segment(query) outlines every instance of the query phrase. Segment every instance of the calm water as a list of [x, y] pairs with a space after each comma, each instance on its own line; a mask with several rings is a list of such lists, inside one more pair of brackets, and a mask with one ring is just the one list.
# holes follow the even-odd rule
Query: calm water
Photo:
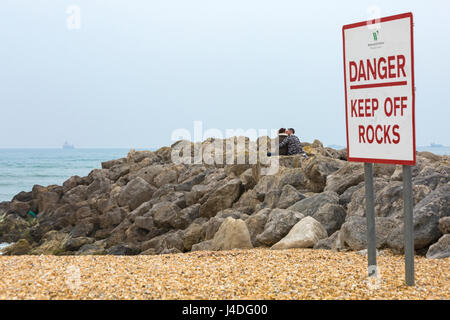
[[94, 168], [101, 168], [101, 162], [104, 161], [125, 157], [130, 149], [0, 149], [0, 201], [11, 200], [13, 196], [22, 191], [31, 191], [33, 185], [37, 184], [45, 186], [53, 184], [61, 184], [70, 177], [74, 175], [85, 176]]

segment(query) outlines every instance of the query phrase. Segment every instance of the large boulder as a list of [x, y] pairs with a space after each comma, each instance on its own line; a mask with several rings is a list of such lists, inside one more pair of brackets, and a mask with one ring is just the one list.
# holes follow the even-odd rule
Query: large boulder
[[240, 179], [231, 180], [223, 186], [219, 188], [210, 195], [206, 202], [201, 205], [200, 210], [200, 216], [205, 217], [212, 217], [216, 215], [216, 213], [224, 209], [230, 208], [234, 202], [238, 199], [241, 194], [242, 190], [242, 183]]
[[264, 227], [264, 231], [260, 234], [256, 236], [256, 241], [266, 246], [271, 246], [280, 240], [287, 235], [291, 228], [299, 221], [304, 217], [304, 215], [296, 211], [285, 209], [273, 209], [270, 213], [267, 221]]
[[268, 219], [271, 209], [267, 208], [265, 208], [250, 216], [245, 220], [247, 227], [249, 231], [252, 243], [254, 247], [259, 246], [261, 245], [257, 239], [258, 235], [264, 232], [265, 225]]
[[7, 243], [15, 242], [22, 238], [27, 234], [30, 229], [30, 224], [24, 219], [17, 215], [10, 214], [4, 217], [0, 217], [0, 242], [9, 242]]
[[244, 221], [239, 219], [235, 219], [228, 217], [224, 221], [215, 235], [212, 241], [211, 246], [212, 250], [228, 250], [236, 248], [242, 249], [253, 248], [251, 241], [249, 232], [246, 225]]
[[290, 210], [297, 211], [301, 213], [306, 216], [313, 216], [320, 208], [326, 204], [338, 204], [339, 199], [338, 195], [334, 192], [323, 192], [309, 197], [297, 202], [289, 207], [287, 208]]
[[232, 209], [226, 209], [217, 213], [217, 215], [209, 219], [207, 222], [203, 223], [202, 228], [206, 240], [212, 239], [218, 230], [225, 219], [229, 217], [236, 219], [246, 220], [249, 216], [239, 211]]
[[176, 205], [171, 202], [165, 201], [155, 204], [150, 211], [150, 215], [153, 216], [153, 219], [156, 226], [162, 228], [173, 228], [175, 219], [181, 209]]
[[327, 231], [323, 227], [318, 221], [311, 217], [307, 216], [295, 224], [294, 226], [285, 237], [271, 247], [271, 249], [275, 249], [304, 248], [312, 248], [318, 241], [327, 237]]
[[[351, 250], [358, 251], [367, 248], [367, 223], [366, 218], [354, 216], [347, 220], [342, 226], [340, 230], [340, 238], [343, 248], [350, 248]], [[397, 221], [391, 218], [381, 217], [375, 217], [376, 243], [376, 248], [381, 249], [387, 247], [388, 243], [388, 238], [390, 234], [398, 225]]]
[[202, 241], [204, 239], [205, 235], [203, 229], [201, 225], [196, 223], [192, 223], [185, 231], [184, 236], [184, 248], [187, 252], [191, 250], [193, 245], [198, 243]]
[[83, 245], [90, 244], [94, 243], [96, 241], [92, 238], [86, 237], [79, 237], [75, 238], [69, 237], [62, 245], [62, 247], [63, 251], [68, 252], [66, 251], [74, 252], [79, 250]]
[[438, 224], [439, 222], [439, 230], [440, 230], [442, 234], [446, 234], [450, 233], [450, 216], [447, 216], [440, 218]]
[[362, 164], [353, 162], [347, 162], [343, 167], [338, 170], [327, 177], [326, 187], [325, 185], [324, 191], [330, 191], [338, 193], [339, 195], [345, 192], [349, 187], [357, 185], [364, 180], [364, 170]]
[[171, 224], [174, 228], [179, 229], [186, 229], [195, 219], [199, 218], [199, 213], [200, 205], [198, 204], [194, 204], [179, 211], [173, 219], [172, 218]]
[[433, 259], [440, 258], [446, 258], [450, 257], [450, 234], [444, 234], [439, 240], [439, 241], [429, 247], [429, 248], [425, 257]]
[[327, 232], [328, 235], [332, 235], [335, 232], [340, 229], [345, 220], [346, 214], [345, 209], [341, 206], [337, 204], [331, 203], [327, 203], [321, 207], [311, 216], [316, 220], [321, 223]]
[[305, 196], [292, 186], [290, 185], [286, 185], [282, 188], [280, 196], [276, 204], [277, 209], [278, 208], [285, 209], [297, 202], [305, 198]]
[[32, 198], [36, 201], [36, 205], [38, 213], [42, 215], [42, 214], [51, 212], [56, 209], [61, 198], [63, 190], [63, 187], [55, 185], [53, 185], [46, 187], [40, 186], [35, 184], [32, 189]]
[[210, 240], [206, 240], [193, 245], [191, 251], [207, 251], [211, 250], [212, 241], [214, 241], [211, 238]]
[[20, 240], [13, 244], [3, 249], [3, 255], [24, 255], [29, 254], [32, 248], [31, 247], [30, 243], [25, 239], [20, 239]]
[[13, 200], [9, 205], [9, 209], [7, 212], [7, 214], [15, 214], [23, 218], [27, 218], [29, 210], [31, 210], [31, 206], [29, 202], [24, 202], [16, 200]]
[[339, 234], [340, 236], [340, 231], [336, 231], [330, 236], [326, 238], [320, 240], [312, 247], [315, 249], [334, 250], [340, 250], [339, 245], [340, 241]]
[[316, 155], [306, 160], [305, 165], [304, 163], [303, 171], [308, 179], [309, 180], [307, 185], [310, 190], [314, 192], [322, 192], [325, 188], [328, 176], [343, 167], [345, 163], [344, 161], [331, 158], [320, 155]]
[[[380, 178], [374, 178], [374, 191], [375, 189], [374, 201], [375, 215], [381, 217], [391, 217], [401, 219], [403, 216], [403, 186], [402, 182], [389, 182]], [[359, 189], [353, 193], [350, 203], [347, 206], [347, 216], [365, 216], [365, 188], [362, 184]], [[414, 204], [418, 203], [428, 195], [431, 191], [431, 189], [424, 185], [413, 185], [413, 198]]]
[[[441, 237], [442, 233], [439, 229], [439, 219], [443, 217], [450, 216], [450, 183], [437, 188], [417, 204], [414, 208], [413, 213], [414, 235], [414, 245], [416, 250], [425, 248], [437, 241]], [[389, 236], [388, 243], [390, 248], [397, 252], [403, 252], [404, 248], [404, 225], [402, 221], [395, 230], [393, 230]]]
[[128, 206], [132, 210], [136, 209], [143, 203], [150, 200], [155, 190], [156, 189], [143, 179], [139, 177], [132, 180], [124, 187], [119, 196], [118, 202], [120, 206]]
[[119, 244], [111, 247], [106, 250], [106, 254], [113, 255], [137, 255], [139, 252], [139, 248], [133, 245], [129, 244]]
[[157, 254], [163, 253], [170, 250], [175, 249], [174, 252], [183, 252], [184, 246], [183, 231], [180, 230], [176, 231], [170, 231], [166, 233], [159, 236], [153, 238], [147, 241], [142, 243], [141, 248], [142, 253], [151, 249]]

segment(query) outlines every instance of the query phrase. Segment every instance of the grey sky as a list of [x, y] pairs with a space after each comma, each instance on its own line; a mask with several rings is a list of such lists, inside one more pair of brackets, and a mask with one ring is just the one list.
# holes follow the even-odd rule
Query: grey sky
[[[146, 0], [68, 0], [1, 0], [0, 5], [0, 106], [1, 110], [0, 147], [60, 147], [66, 138], [78, 147], [156, 147], [170, 144], [171, 131], [178, 128], [193, 130], [193, 120], [202, 120], [205, 128], [244, 128], [266, 129], [294, 126], [302, 140], [311, 141], [316, 137], [326, 144], [345, 144], [344, 95], [341, 28], [344, 24], [366, 20], [369, 16], [368, 8], [374, 5], [380, 7], [382, 16], [413, 11], [415, 22], [416, 134], [418, 146], [435, 142], [450, 145], [449, 118], [450, 63], [447, 57], [450, 50], [450, 1], [279, 1]], [[66, 25], [68, 5], [78, 5], [81, 10], [81, 30], [69, 30]]]

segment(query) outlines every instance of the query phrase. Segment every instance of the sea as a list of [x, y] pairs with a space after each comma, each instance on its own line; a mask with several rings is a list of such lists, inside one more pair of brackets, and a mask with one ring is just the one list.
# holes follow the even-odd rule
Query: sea
[[[55, 184], [61, 185], [62, 183], [73, 175], [84, 176], [88, 175], [90, 171], [96, 168], [101, 168], [101, 162], [119, 158], [126, 157], [129, 151], [127, 148], [115, 149], [84, 149], [80, 148], [70, 149], [0, 149], [0, 202], [5, 201], [10, 201], [15, 195], [21, 191], [31, 191], [32, 187], [36, 184], [44, 186]], [[450, 156], [450, 147], [442, 146], [444, 147], [417, 147], [418, 151], [428, 151], [442, 155], [446, 154]]]
[[61, 185], [66, 180], [74, 175], [85, 176], [89, 174], [94, 168], [101, 168], [101, 162], [119, 158], [126, 157], [130, 149], [84, 149], [80, 148], [70, 149], [55, 149], [0, 149], [0, 202], [5, 201], [10, 201], [15, 195], [21, 191], [31, 191], [32, 187], [36, 184], [44, 186], [55, 184]]

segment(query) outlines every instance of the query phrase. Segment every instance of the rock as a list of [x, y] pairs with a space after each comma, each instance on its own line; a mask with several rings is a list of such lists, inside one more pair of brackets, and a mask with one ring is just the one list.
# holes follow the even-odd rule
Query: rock
[[108, 177], [111, 181], [116, 182], [122, 177], [123, 177], [129, 174], [130, 172], [130, 165], [126, 164], [120, 164], [111, 168], [108, 172]]
[[207, 200], [205, 199], [202, 203], [201, 201], [204, 197], [213, 192], [215, 186], [214, 184], [208, 185], [198, 184], [200, 185], [194, 185], [191, 189], [191, 191], [186, 193], [185, 195], [186, 203], [187, 206], [193, 205], [198, 203], [200, 204], [205, 203], [203, 202]]
[[327, 238], [322, 239], [318, 241], [317, 242], [313, 247], [315, 249], [335, 250], [338, 249], [339, 231], [337, 231]]
[[91, 244], [86, 244], [81, 247], [76, 253], [76, 255], [102, 255], [106, 253], [105, 248], [105, 244], [107, 243], [103, 240], [101, 240], [95, 242]]
[[311, 216], [319, 222], [320, 222], [327, 232], [328, 235], [331, 235], [340, 229], [345, 220], [346, 214], [345, 209], [341, 206], [337, 204], [331, 203], [327, 203], [321, 207]]
[[149, 216], [139, 216], [135, 218], [135, 225], [138, 227], [146, 230], [149, 231], [153, 230], [155, 227], [153, 219], [153, 217]]
[[[366, 218], [360, 217], [350, 217], [342, 226], [340, 230], [340, 239], [344, 247], [348, 247], [352, 250], [357, 251], [367, 248], [367, 225]], [[387, 247], [388, 243], [388, 238], [391, 232], [397, 227], [398, 223], [394, 219], [382, 217], [375, 217], [376, 243], [376, 248], [381, 249]]]
[[264, 228], [269, 216], [271, 209], [267, 208], [265, 208], [250, 216], [245, 220], [248, 229], [250, 234], [252, 244], [254, 247], [259, 246], [261, 245], [257, 239], [256, 237], [264, 231]]
[[344, 161], [322, 156], [320, 155], [316, 155], [306, 160], [303, 171], [308, 179], [308, 189], [314, 192], [322, 192], [325, 188], [328, 176], [343, 167], [345, 163]]
[[94, 230], [94, 222], [90, 219], [88, 218], [86, 219], [78, 222], [76, 226], [71, 230], [70, 235], [70, 236], [74, 238], [83, 237], [89, 236]]
[[13, 197], [12, 201], [28, 202], [32, 200], [32, 192], [29, 192], [21, 191]]
[[444, 234], [439, 240], [439, 241], [434, 244], [430, 246], [427, 252], [426, 257], [432, 259], [437, 259], [446, 258], [450, 257], [450, 234]]
[[195, 219], [199, 218], [199, 213], [200, 205], [198, 204], [194, 204], [179, 211], [176, 215], [171, 222], [171, 224], [174, 228], [179, 229], [186, 229]]
[[135, 221], [136, 217], [141, 216], [142, 216], [148, 212], [149, 212], [153, 205], [149, 202], [144, 202], [137, 208], [131, 212], [128, 216], [129, 220], [133, 222]]
[[38, 255], [60, 255], [64, 253], [63, 245], [69, 237], [67, 233], [59, 231], [53, 230], [46, 233], [42, 238], [40, 245], [32, 249], [31, 254]]
[[66, 251], [76, 251], [80, 249], [83, 245], [90, 244], [94, 243], [95, 240], [93, 238], [85, 237], [79, 237], [75, 238], [69, 237], [63, 244], [63, 250]]
[[317, 194], [297, 202], [289, 207], [288, 208], [289, 210], [293, 210], [301, 213], [306, 216], [311, 216], [315, 214], [323, 205], [331, 203], [332, 204], [337, 204], [339, 200], [338, 195], [334, 192], [324, 192]]
[[15, 200], [11, 202], [9, 206], [9, 211], [8, 209], [7, 214], [15, 214], [23, 218], [27, 218], [28, 214], [28, 211], [31, 210], [31, 207], [29, 203]]
[[[389, 182], [380, 178], [375, 178], [374, 183], [375, 197], [374, 201], [375, 215], [379, 217], [390, 217], [400, 219], [403, 217], [403, 182]], [[359, 189], [354, 192], [350, 202], [347, 207], [347, 216], [365, 216], [365, 188], [363, 183]], [[413, 185], [413, 199], [415, 204], [416, 204], [428, 195], [431, 191], [428, 187], [421, 185]]]
[[327, 177], [326, 185], [323, 191], [330, 191], [335, 192], [340, 195], [346, 191], [349, 187], [357, 185], [364, 180], [364, 170], [362, 164], [353, 162], [347, 162], [342, 168], [333, 173]]
[[191, 191], [192, 187], [199, 184], [204, 181], [204, 180], [206, 176], [206, 172], [202, 172], [198, 174], [185, 180], [181, 183], [176, 186], [175, 189], [177, 191]]
[[15, 215], [7, 215], [4, 217], [0, 217], [0, 242], [6, 242], [10, 243], [18, 241], [21, 238], [25, 237], [28, 232], [30, 225], [28, 222], [19, 216]]
[[143, 178], [137, 177], [129, 182], [123, 189], [120, 194], [119, 199], [119, 206], [128, 206], [132, 210], [136, 209], [140, 205], [146, 201], [150, 200], [155, 190], [156, 189], [144, 180]]
[[240, 219], [244, 220], [248, 217], [239, 211], [232, 209], [226, 209], [224, 210], [219, 212], [215, 217], [211, 218], [205, 223], [202, 226], [203, 231], [205, 235], [205, 239], [208, 240], [213, 238], [215, 234], [218, 230], [223, 222], [227, 217], [231, 217], [235, 219]]
[[[450, 216], [450, 185], [447, 184], [440, 187], [433, 191], [415, 206], [413, 212], [414, 234], [414, 246], [416, 250], [425, 248], [434, 243], [443, 235], [439, 229], [439, 219], [443, 217]], [[388, 243], [389, 247], [396, 252], [404, 252], [404, 236], [403, 232], [404, 226], [403, 222], [400, 222], [395, 230], [393, 230], [389, 236]]]
[[120, 224], [125, 216], [127, 215], [126, 211], [122, 208], [114, 207], [116, 208], [113, 208], [107, 212], [99, 216], [98, 219], [99, 225], [101, 229], [105, 229], [109, 228], [114, 227]]
[[166, 249], [170, 249], [175, 248], [182, 252], [184, 248], [183, 232], [180, 230], [176, 231], [170, 231], [166, 233], [161, 235], [142, 243], [141, 247], [141, 251], [145, 251], [151, 248], [153, 248], [157, 254], [159, 254]]
[[177, 171], [172, 168], [164, 168], [154, 179], [154, 183], [156, 187], [160, 187], [167, 184], [176, 183], [178, 178], [178, 174]]
[[218, 212], [224, 209], [230, 208], [234, 202], [238, 199], [241, 194], [242, 188], [242, 183], [240, 179], [233, 179], [221, 187], [211, 194], [204, 204], [201, 205], [199, 213], [201, 217], [213, 217]]
[[255, 190], [252, 189], [247, 191], [242, 194], [238, 201], [233, 204], [233, 208], [246, 213], [250, 214], [254, 212], [257, 206], [261, 205], [261, 201], [259, 200]]
[[169, 228], [174, 227], [174, 222], [180, 210], [179, 206], [167, 201], [166, 201], [155, 204], [149, 212], [152, 217], [154, 222], [157, 227], [162, 228]]
[[45, 187], [37, 185], [34, 185], [32, 189], [32, 196], [35, 201], [36, 199], [37, 209], [38, 213], [41, 214], [55, 210], [61, 197], [63, 189], [61, 186], [52, 185], [52, 186]]
[[262, 244], [267, 246], [271, 246], [280, 240], [287, 235], [291, 228], [299, 221], [304, 217], [304, 215], [296, 211], [285, 209], [273, 209], [270, 213], [267, 221], [264, 227], [264, 231], [260, 234], [256, 236], [256, 241]]
[[304, 199], [306, 197], [298, 191], [293, 186], [289, 185], [285, 185], [282, 189], [281, 194], [276, 205], [277, 208], [285, 209], [297, 202]]
[[121, 158], [119, 159], [106, 161], [101, 163], [102, 169], [111, 169], [113, 167], [126, 163], [127, 158]]
[[351, 201], [353, 195], [356, 191], [361, 190], [364, 188], [364, 182], [361, 182], [361, 183], [355, 186], [350, 187], [343, 193], [339, 196], [339, 204], [346, 208]]
[[31, 246], [29, 242], [25, 239], [20, 239], [20, 240], [13, 244], [7, 247], [3, 250], [3, 254], [6, 255], [23, 255], [28, 254], [31, 250]]
[[439, 222], [439, 229], [442, 234], [446, 234], [450, 233], [450, 216], [445, 216], [447, 217], [440, 218], [438, 224]]
[[253, 248], [251, 241], [249, 232], [246, 225], [244, 221], [239, 219], [234, 219], [228, 216], [222, 224], [212, 240], [211, 247], [212, 250], [228, 250], [236, 248], [241, 249]]
[[298, 221], [294, 226], [284, 238], [272, 246], [271, 249], [280, 250], [278, 249], [301, 248], [312, 248], [318, 241], [327, 237], [327, 232], [319, 222], [313, 218], [308, 216]]
[[206, 251], [211, 250], [212, 241], [214, 241], [211, 238], [210, 240], [206, 240], [199, 243], [193, 245], [191, 251]]
[[198, 243], [202, 241], [203, 240], [205, 236], [202, 226], [200, 224], [192, 223], [186, 230], [184, 234], [184, 248], [187, 252], [191, 250], [193, 245]]
[[254, 188], [256, 184], [256, 180], [253, 175], [253, 171], [252, 168], [249, 168], [240, 175], [239, 177], [242, 182], [243, 187], [245, 191], [249, 190]]
[[106, 254], [115, 255], [136, 255], [139, 253], [139, 249], [131, 245], [127, 244], [118, 244], [106, 250]]

